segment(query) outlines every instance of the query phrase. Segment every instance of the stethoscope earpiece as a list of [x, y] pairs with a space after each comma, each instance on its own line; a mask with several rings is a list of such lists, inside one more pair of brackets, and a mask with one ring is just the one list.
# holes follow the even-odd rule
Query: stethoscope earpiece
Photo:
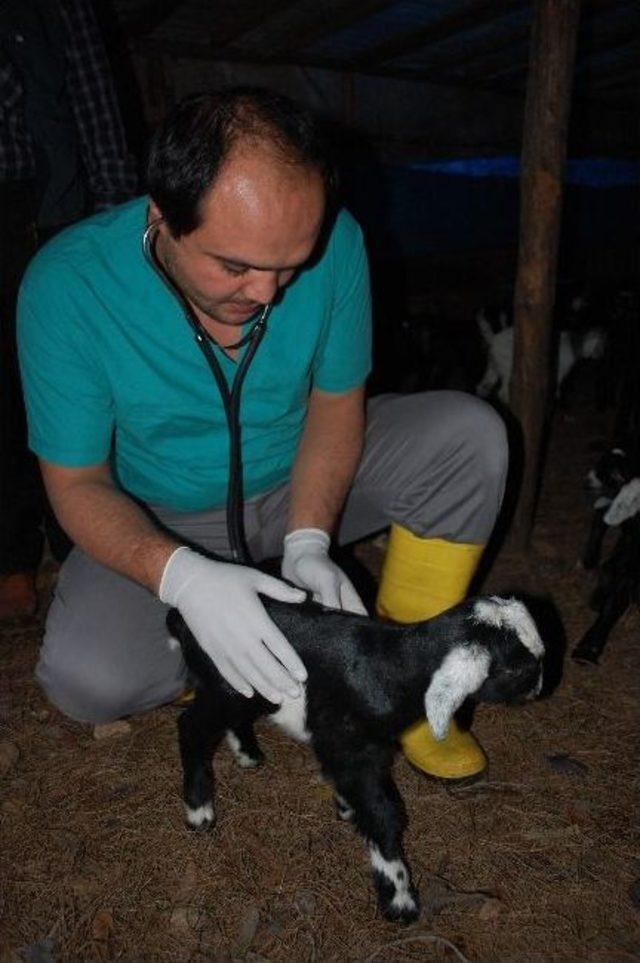
[[159, 226], [163, 219], [162, 216], [158, 216], [149, 222], [143, 234], [142, 242], [143, 250], [145, 257], [149, 262], [153, 262], [154, 268], [156, 265], [156, 260], [153, 251], [153, 245]]

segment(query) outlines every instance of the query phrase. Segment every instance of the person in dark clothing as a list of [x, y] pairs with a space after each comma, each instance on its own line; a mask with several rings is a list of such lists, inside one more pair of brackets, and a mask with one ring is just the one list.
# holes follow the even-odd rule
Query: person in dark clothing
[[16, 352], [15, 307], [18, 288], [26, 266], [35, 251], [59, 230], [92, 211], [110, 207], [134, 196], [137, 185], [136, 165], [127, 148], [108, 60], [92, 0], [0, 0], [0, 224], [0, 402], [0, 619], [31, 614], [36, 607], [35, 574], [42, 555], [45, 532], [54, 558], [62, 562], [72, 546], [49, 509], [35, 456], [28, 450], [25, 417]]

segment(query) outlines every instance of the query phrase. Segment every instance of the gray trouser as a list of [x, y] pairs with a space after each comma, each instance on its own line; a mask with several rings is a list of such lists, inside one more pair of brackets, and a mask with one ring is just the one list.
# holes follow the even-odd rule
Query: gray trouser
[[[470, 395], [445, 391], [413, 395], [378, 397], [369, 402], [366, 440], [362, 460], [344, 509], [337, 536], [341, 543], [352, 542], [396, 522], [420, 536], [483, 544], [488, 540], [501, 504], [507, 467], [507, 446], [503, 423], [491, 407]], [[180, 652], [167, 647], [166, 606], [146, 589], [96, 562], [76, 548], [62, 567], [50, 610], [36, 676], [52, 702], [71, 718], [96, 724], [162, 704], [174, 698], [184, 687], [186, 672]], [[289, 496], [288, 484], [245, 503], [245, 524], [248, 548], [256, 561], [281, 554]], [[222, 555], [228, 555], [225, 510], [181, 514], [155, 508], [154, 512], [163, 524], [185, 540]]]

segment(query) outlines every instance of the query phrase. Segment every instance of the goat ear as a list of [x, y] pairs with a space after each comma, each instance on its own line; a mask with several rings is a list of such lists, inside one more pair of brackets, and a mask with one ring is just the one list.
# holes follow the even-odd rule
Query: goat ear
[[605, 523], [610, 526], [618, 526], [628, 519], [632, 517], [640, 511], [640, 478], [635, 477], [620, 489], [604, 516]]
[[478, 690], [487, 678], [491, 661], [488, 652], [476, 645], [468, 646], [458, 645], [449, 652], [441, 665], [434, 673], [425, 695], [425, 712], [434, 737], [441, 741], [446, 735], [453, 715], [462, 704], [466, 698]]

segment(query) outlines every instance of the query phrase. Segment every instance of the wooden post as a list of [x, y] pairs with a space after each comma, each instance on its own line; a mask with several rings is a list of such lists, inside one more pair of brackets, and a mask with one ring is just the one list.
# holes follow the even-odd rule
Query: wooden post
[[523, 428], [524, 470], [520, 497], [513, 524], [512, 541], [516, 548], [525, 549], [529, 544], [534, 518], [542, 460], [545, 425], [549, 408], [551, 360], [551, 335], [561, 215], [562, 185], [566, 153], [566, 141], [580, 4], [580, 0], [536, 0], [525, 104], [520, 186], [520, 234], [514, 305], [514, 354], [510, 396], [511, 408]]

